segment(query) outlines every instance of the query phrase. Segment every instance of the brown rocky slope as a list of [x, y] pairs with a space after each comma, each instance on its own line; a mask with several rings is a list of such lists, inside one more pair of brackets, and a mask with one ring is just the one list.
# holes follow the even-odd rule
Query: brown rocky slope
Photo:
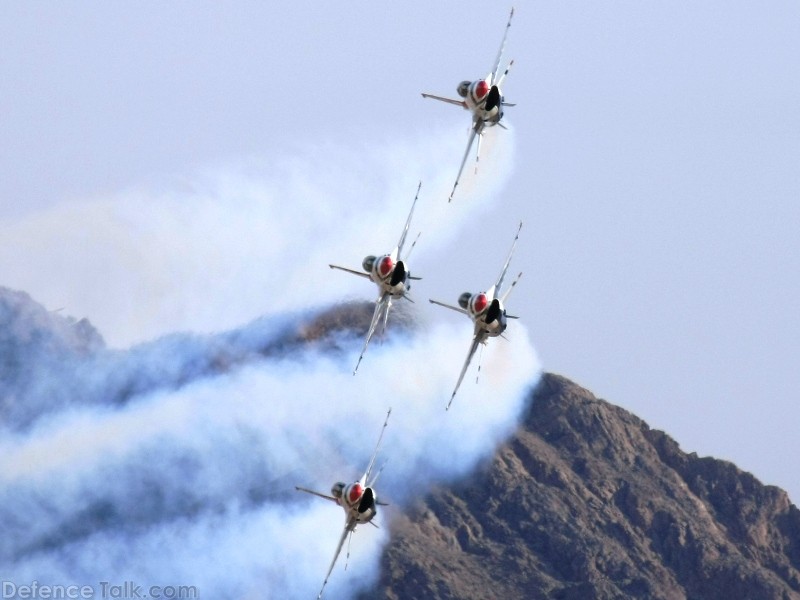
[[729, 600], [800, 599], [800, 512], [780, 488], [766, 486], [728, 462], [682, 452], [675, 441], [627, 411], [595, 397], [586, 390], [560, 376], [545, 374], [534, 392], [520, 427], [482, 470], [453, 486], [436, 489], [404, 514], [397, 516], [391, 527], [391, 539], [383, 554], [380, 582], [362, 598], [413, 599], [609, 599], [626, 598]]

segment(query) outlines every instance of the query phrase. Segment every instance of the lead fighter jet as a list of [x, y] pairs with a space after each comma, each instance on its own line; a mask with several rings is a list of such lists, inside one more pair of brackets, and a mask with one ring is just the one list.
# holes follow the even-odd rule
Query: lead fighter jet
[[[412, 276], [401, 256], [421, 186], [420, 181], [409, 215], [397, 246], [388, 254], [378, 257], [371, 255], [364, 257], [362, 264], [363, 272], [331, 264], [328, 266], [332, 269], [337, 269], [372, 280], [379, 287], [379, 295], [376, 301], [373, 315], [362, 350], [353, 373], [355, 375], [366, 351], [369, 343], [377, 328], [378, 324], [382, 322], [382, 332], [385, 331], [392, 300], [403, 298], [412, 301], [406, 294], [411, 286], [409, 281], [422, 279]], [[416, 239], [405, 258], [406, 261], [416, 243]]]
[[453, 99], [426, 93], [422, 93], [423, 98], [430, 98], [459, 106], [472, 112], [472, 126], [465, 153], [463, 158], [451, 193], [448, 202], [452, 200], [457, 187], [473, 143], [477, 136], [478, 140], [476, 156], [476, 173], [480, 154], [480, 148], [484, 129], [488, 126], [498, 125], [505, 128], [501, 121], [503, 114], [503, 107], [515, 105], [505, 101], [500, 87], [513, 64], [513, 59], [499, 76], [500, 63], [514, 12], [512, 7], [500, 48], [492, 70], [485, 78], [470, 82], [466, 80], [461, 82], [457, 87], [457, 91], [462, 100]]
[[[448, 411], [474, 355], [479, 345], [486, 344], [489, 338], [499, 336], [507, 329], [507, 319], [515, 319], [519, 317], [507, 314], [503, 304], [521, 277], [521, 271], [507, 291], [501, 297], [500, 292], [503, 281], [511, 260], [522, 225], [521, 221], [506, 262], [496, 283], [487, 291], [474, 294], [469, 292], [462, 293], [458, 300], [458, 307], [431, 299], [429, 302], [457, 311], [470, 317], [474, 324], [474, 334], [469, 351], [455, 387], [446, 408]], [[478, 369], [480, 373], [480, 364]]]
[[[296, 486], [296, 490], [308, 493], [334, 502], [344, 509], [346, 518], [343, 532], [336, 549], [335, 554], [317, 598], [320, 599], [346, 539], [352, 535], [358, 525], [368, 523], [378, 527], [372, 521], [377, 512], [377, 506], [386, 506], [386, 503], [379, 501], [373, 487], [380, 474], [380, 470], [370, 482], [370, 476], [391, 412], [391, 407], [387, 413], [376, 447], [366, 471], [359, 480], [348, 485], [343, 482], [336, 482], [331, 489], [331, 496], [302, 487]], [[348, 559], [349, 557], [349, 541], [348, 543]]]

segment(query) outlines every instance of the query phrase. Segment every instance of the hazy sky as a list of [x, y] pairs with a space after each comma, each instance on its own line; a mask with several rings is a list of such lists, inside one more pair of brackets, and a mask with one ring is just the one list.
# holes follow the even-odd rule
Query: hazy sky
[[[499, 131], [486, 143], [486, 160], [475, 185], [494, 179], [498, 197], [490, 209], [465, 219], [458, 235], [439, 244], [420, 242], [413, 268], [425, 277], [416, 296], [455, 300], [460, 292], [492, 284], [519, 220], [526, 222], [512, 269], [526, 272], [508, 306], [523, 318], [546, 369], [564, 374], [675, 437], [683, 449], [730, 460], [800, 499], [797, 458], [800, 454], [797, 349], [799, 345], [800, 225], [800, 5], [796, 2], [584, 2], [518, 2], [506, 54], [517, 61], [505, 85], [510, 132]], [[459, 81], [485, 75], [494, 60], [509, 7], [476, 2], [402, 3], [212, 3], [3, 2], [0, 13], [0, 226], [19, 233], [46, 213], [68, 228], [84, 214], [70, 207], [136, 193], [142, 202], [160, 203], [175, 190], [194, 189], [199, 176], [245, 162], [270, 167], [300, 156], [324, 173], [339, 154], [364, 156], [365, 165], [391, 154], [398, 188], [381, 173], [363, 189], [387, 188], [386, 197], [401, 198], [400, 221], [380, 231], [390, 249], [398, 235], [417, 180], [435, 172], [452, 182], [467, 135], [468, 113], [419, 97], [422, 91], [452, 96]], [[47, 304], [62, 294], [67, 313], [92, 318], [98, 303], [83, 303], [40, 263], [63, 248], [23, 248], [0, 235], [0, 285], [22, 287]], [[353, 239], [353, 257], [326, 256], [341, 263], [384, 250]], [[445, 138], [448, 150], [424, 168], [416, 160]], [[424, 183], [420, 204], [446, 202], [449, 185], [435, 198]], [[297, 252], [308, 252], [316, 240], [297, 236]], [[321, 197], [320, 210], [348, 211], [347, 203], [330, 205]], [[470, 177], [453, 204], [470, 201]], [[85, 280], [88, 274], [61, 270], [64, 280]], [[326, 286], [340, 282], [322, 263]], [[460, 318], [420, 306], [432, 318]], [[341, 283], [352, 298], [359, 282]], [[181, 256], [163, 255], [164, 262], [179, 264]], [[103, 310], [116, 310], [114, 293]], [[155, 300], [153, 310], [172, 314]], [[244, 219], [238, 227], [261, 227]]]

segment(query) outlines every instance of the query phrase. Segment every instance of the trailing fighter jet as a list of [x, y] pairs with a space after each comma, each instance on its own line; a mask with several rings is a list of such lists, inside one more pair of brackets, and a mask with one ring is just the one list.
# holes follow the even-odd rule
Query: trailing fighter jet
[[411, 286], [409, 281], [422, 279], [411, 275], [405, 262], [416, 244], [415, 240], [404, 260], [401, 256], [421, 186], [420, 181], [409, 215], [397, 246], [388, 254], [379, 257], [372, 255], [366, 256], [362, 263], [363, 272], [331, 264], [329, 268], [342, 270], [352, 274], [372, 280], [378, 286], [379, 295], [376, 301], [373, 315], [362, 350], [353, 373], [355, 375], [366, 351], [369, 343], [375, 332], [379, 323], [382, 323], [381, 332], [385, 331], [389, 313], [393, 299], [404, 298], [411, 301], [407, 294]]
[[[429, 302], [457, 311], [470, 317], [474, 324], [474, 332], [469, 351], [453, 392], [446, 408], [448, 411], [474, 355], [479, 345], [486, 344], [489, 338], [499, 336], [507, 329], [507, 319], [515, 319], [519, 317], [507, 314], [503, 304], [523, 274], [520, 272], [507, 291], [500, 296], [500, 292], [505, 275], [510, 263], [522, 225], [521, 221], [506, 262], [496, 283], [485, 292], [476, 293], [464, 292], [458, 299], [458, 307], [431, 299]], [[478, 372], [481, 372], [479, 363]]]
[[[348, 484], [337, 482], [331, 487], [331, 496], [302, 487], [296, 486], [296, 490], [308, 493], [334, 502], [344, 509], [346, 518], [344, 529], [328, 571], [317, 599], [321, 598], [325, 587], [343, 547], [346, 538], [351, 537], [356, 528], [360, 524], [369, 523], [377, 527], [372, 521], [377, 512], [377, 506], [386, 506], [386, 503], [379, 501], [373, 487], [380, 474], [380, 470], [370, 482], [370, 477], [391, 411], [391, 407], [387, 413], [376, 447], [366, 471], [358, 481]], [[349, 540], [347, 557], [349, 558]]]
[[485, 78], [474, 81], [463, 80], [457, 87], [457, 91], [462, 100], [453, 99], [430, 94], [422, 93], [423, 98], [431, 98], [459, 106], [472, 112], [472, 127], [465, 152], [451, 193], [448, 202], [452, 200], [457, 187], [474, 140], [478, 137], [475, 172], [477, 172], [482, 136], [486, 127], [497, 125], [506, 128], [501, 122], [504, 113], [502, 107], [515, 105], [505, 101], [500, 87], [513, 64], [513, 60], [509, 63], [503, 73], [499, 74], [500, 64], [506, 41], [507, 34], [510, 27], [514, 12], [512, 7], [498, 54], [491, 72]]

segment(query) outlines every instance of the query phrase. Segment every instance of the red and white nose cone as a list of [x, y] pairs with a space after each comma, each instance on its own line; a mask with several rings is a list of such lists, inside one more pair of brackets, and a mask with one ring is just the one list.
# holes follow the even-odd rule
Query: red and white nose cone
[[474, 297], [473, 304], [473, 310], [476, 314], [480, 313], [485, 309], [488, 304], [488, 300], [486, 294], [480, 293], [482, 294], [478, 294]]
[[359, 483], [355, 483], [350, 488], [348, 497], [351, 504], [357, 503], [363, 494], [363, 488]]
[[393, 262], [390, 256], [384, 256], [381, 260], [378, 266], [378, 271], [380, 276], [384, 277], [388, 276], [391, 271], [393, 267]]
[[489, 84], [484, 80], [482, 80], [477, 83], [475, 90], [475, 94], [478, 99], [481, 99], [487, 95], [489, 91]]

